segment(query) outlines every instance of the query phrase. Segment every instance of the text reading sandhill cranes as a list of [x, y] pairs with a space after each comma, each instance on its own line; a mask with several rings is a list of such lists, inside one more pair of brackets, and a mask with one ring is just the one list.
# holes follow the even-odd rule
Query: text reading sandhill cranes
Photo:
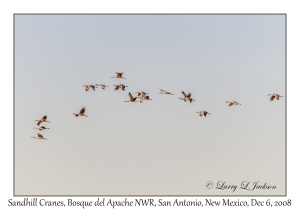
[[98, 198], [94, 200], [86, 201], [74, 199], [60, 200], [43, 199], [33, 198], [25, 198], [21, 201], [15, 201], [12, 199], [8, 199], [8, 206], [39, 206], [43, 207], [58, 206], [64, 207], [69, 206], [76, 207], [84, 209], [88, 209], [93, 207], [106, 206], [114, 208], [117, 207], [138, 206], [157, 207], [184, 206], [200, 207], [209, 206], [227, 206], [231, 207], [236, 206], [243, 208], [251, 206], [261, 207], [286, 206], [291, 206], [292, 204], [291, 199], [285, 199], [287, 198], [279, 199], [263, 199], [250, 199], [252, 198], [244, 199], [185, 199], [186, 198], [178, 199], [174, 198], [166, 199], [155, 199], [143, 198], [129, 199], [131, 198], [118, 199]]
[[[138, 91], [140, 92], [136, 92], [137, 96], [133, 96], [130, 92], [128, 93], [129, 99], [130, 100], [126, 100], [123, 102], [138, 102], [137, 100], [138, 98], [140, 103], [143, 103], [144, 100], [153, 100], [149, 98], [149, 93], [145, 93], [144, 91]], [[105, 90], [105, 88], [110, 87], [103, 84], [97, 84], [93, 85], [89, 84], [87, 85], [82, 85], [84, 86], [86, 91], [89, 91], [91, 87], [94, 91], [99, 87]], [[184, 91], [180, 92], [182, 93], [183, 97], [179, 97], [178, 99], [182, 100], [185, 102], [189, 101], [191, 103], [196, 100], [190, 97], [193, 95], [190, 93], [186, 94]], [[72, 114], [76, 117], [83, 116], [88, 117], [85, 114], [86, 107], [82, 107], [80, 111], [78, 113], [74, 113]], [[126, 85], [120, 83], [115, 85], [115, 91], [120, 90], [121, 90], [125, 91]], [[279, 100], [280, 97], [284, 97], [274, 93], [273, 94], [269, 94], [266, 96], [271, 96], [269, 101], [273, 101], [275, 99]], [[212, 114], [207, 111], [203, 110], [195, 112], [200, 114], [198, 115], [201, 117], [203, 116], [205, 117]], [[109, 77], [111, 78], [122, 79], [127, 79], [123, 77], [124, 72], [116, 72], [116, 76]], [[35, 120], [39, 122], [37, 124], [38, 126], [42, 123], [45, 122], [50, 122], [48, 121], [47, 120], [47, 115], [46, 115], [39, 120]], [[228, 106], [238, 105], [242, 105], [236, 101], [232, 100], [233, 101], [227, 101], [224, 103], [228, 103]], [[39, 133], [38, 132], [37, 136], [31, 136], [31, 138], [42, 139], [47, 140], [47, 139], [43, 137], [44, 136]], [[173, 95], [175, 95], [167, 91], [160, 89], [159, 95], [160, 94]], [[34, 129], [38, 129], [42, 131], [46, 129], [50, 129], [43, 126], [42, 126], [38, 128], [35, 127]]]

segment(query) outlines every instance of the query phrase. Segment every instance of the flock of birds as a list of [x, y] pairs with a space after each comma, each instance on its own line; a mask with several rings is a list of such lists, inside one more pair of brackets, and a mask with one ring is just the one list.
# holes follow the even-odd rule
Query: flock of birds
[[[148, 93], [142, 92], [144, 91], [140, 91], [135, 93], [137, 93], [137, 97], [136, 95], [134, 98], [130, 92], [128, 93], [129, 99], [129, 100], [123, 102], [137, 102], [138, 97], [141, 104], [145, 100], [151, 100]], [[89, 85], [91, 84], [87, 85], [82, 85], [84, 86], [86, 91], [89, 91], [91, 87], [95, 92], [95, 89], [99, 87], [105, 90], [105, 87], [110, 87], [103, 84]], [[43, 123], [44, 122], [50, 122], [48, 121], [47, 120], [47, 116], [45, 115], [39, 120], [35, 120], [38, 121], [37, 125], [41, 127], [34, 127], [34, 129], [38, 129], [42, 131], [49, 128], [44, 127], [39, 125]], [[182, 92], [183, 98], [179, 97], [178, 99], [182, 100], [185, 102], [189, 101], [191, 103], [196, 100], [191, 98], [191, 93], [186, 94], [183, 90]], [[85, 107], [84, 107], [78, 112], [80, 113], [75, 113], [71, 114], [76, 116], [74, 117], [83, 116], [88, 117], [85, 114]], [[274, 93], [273, 94], [269, 94], [266, 96], [271, 96], [269, 101], [273, 101], [275, 99], [279, 100], [280, 97], [284, 97]], [[123, 77], [124, 72], [116, 72], [116, 76], [109, 77], [112, 78], [125, 79], [127, 79]], [[206, 117], [209, 113], [210, 116], [212, 114], [206, 111], [202, 110], [195, 113], [199, 113], [200, 118], [202, 116]], [[121, 89], [124, 91], [127, 86], [126, 86], [122, 84], [116, 84], [114, 89], [117, 90]], [[242, 105], [241, 104], [235, 101], [227, 101], [224, 103], [228, 103], [228, 106], [238, 105]], [[47, 140], [47, 139], [43, 137], [44, 136], [39, 133], [38, 132], [37, 136], [31, 136], [30, 138], [42, 139]], [[158, 94], [164, 94], [175, 95], [167, 91], [160, 89], [160, 93]]]
[[[44, 122], [50, 122], [48, 121], [47, 121], [47, 117], [46, 115], [44, 116], [39, 120], [34, 120], [39, 122], [36, 124], [41, 127], [38, 127], [40, 128], [35, 127], [32, 129], [37, 129], [41, 131], [47, 129], [51, 129], [49, 128], [44, 127], [46, 126], [41, 126], [39, 125], [43, 123]], [[37, 136], [31, 136], [30, 138], [42, 139], [46, 140], [48, 139], [44, 138], [42, 134], [38, 133]]]

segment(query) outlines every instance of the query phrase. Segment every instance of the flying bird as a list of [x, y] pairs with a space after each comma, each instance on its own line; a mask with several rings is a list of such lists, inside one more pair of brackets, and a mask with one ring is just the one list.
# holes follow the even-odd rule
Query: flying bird
[[270, 100], [271, 101], [275, 100], [274, 99], [275, 97], [278, 101], [280, 97], [284, 97], [279, 95], [275, 93], [274, 94], [268, 94], [269, 97], [271, 95]]
[[133, 97], [131, 93], [129, 91], [128, 95], [130, 99], [131, 100], [125, 101], [123, 102], [139, 102], [135, 100], [139, 97]]
[[45, 126], [42, 126], [38, 128], [34, 127], [33, 129], [39, 129], [41, 131], [45, 129], [51, 129], [49, 128], [45, 128]]
[[88, 91], [89, 91], [90, 87], [91, 88], [95, 91], [95, 88], [98, 88], [93, 85], [84, 85], [81, 87], [85, 87], [85, 90]]
[[37, 135], [38, 136], [31, 136], [30, 138], [43, 139], [48, 140], [42, 136], [44, 135], [41, 135], [39, 132]]
[[241, 105], [241, 104], [235, 101], [227, 101], [224, 103], [229, 103], [228, 107], [229, 106], [236, 105]]
[[185, 98], [181, 98], [179, 97], [178, 99], [185, 101], [183, 102], [190, 101], [191, 104], [193, 100], [194, 102], [195, 100], [191, 98], [191, 95], [193, 94], [189, 93], [188, 94], [187, 96], [183, 90], [182, 93], [184, 97]]
[[125, 87], [129, 87], [122, 84], [117, 84], [119, 85], [113, 85], [116, 86], [115, 89], [115, 90], [122, 89], [124, 92], [125, 88]]
[[204, 114], [205, 118], [207, 114], [210, 114], [211, 116], [211, 113], [209, 113], [206, 111], [199, 111], [201, 112], [197, 111], [199, 112], [195, 112], [200, 114], [199, 115], [201, 118]]
[[135, 92], [138, 93], [138, 96], [142, 96], [141, 97], [147, 94], [149, 94], [142, 91], [138, 91], [140, 92]]
[[72, 114], [76, 116], [74, 117], [82, 116], [84, 116], [89, 117], [83, 113], [85, 113], [85, 109], [87, 108], [83, 107], [80, 111], [79, 113], [74, 113]]
[[161, 92], [158, 94], [168, 94], [173, 95], [175, 94], [171, 94], [170, 92], [165, 91], [161, 89], [160, 88]]
[[140, 99], [140, 103], [143, 103], [144, 100], [153, 100], [151, 99], [150, 99], [148, 95], [143, 95]]
[[122, 75], [125, 73], [121, 72], [116, 72], [116, 76], [112, 76], [109, 78], [120, 78], [125, 79], [127, 78], [123, 78]]
[[37, 123], [38, 127], [41, 123], [45, 122], [49, 122], [50, 124], [50, 121], [46, 121], [47, 119], [47, 115], [43, 116], [40, 120], [34, 120], [39, 122]]
[[103, 89], [107, 88], [105, 87], [110, 87], [102, 84], [97, 84], [94, 86], [98, 86], [102, 88]]

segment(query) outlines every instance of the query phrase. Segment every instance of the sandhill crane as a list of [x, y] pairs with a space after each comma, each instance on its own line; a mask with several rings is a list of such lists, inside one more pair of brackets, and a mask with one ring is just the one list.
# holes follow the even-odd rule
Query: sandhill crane
[[74, 117], [82, 116], [84, 116], [89, 117], [83, 113], [85, 113], [85, 109], [87, 108], [83, 107], [78, 114], [74, 113], [72, 114], [76, 116]]
[[191, 95], [193, 94], [189, 93], [188, 94], [187, 96], [182, 90], [182, 93], [184, 97], [185, 98], [177, 98], [179, 99], [185, 101], [183, 102], [190, 101], [191, 104], [193, 100], [194, 102], [195, 100], [191, 98]]
[[44, 135], [41, 135], [39, 132], [37, 135], [38, 136], [31, 136], [30, 138], [43, 139], [48, 140], [42, 136]]
[[141, 97], [147, 94], [149, 94], [142, 91], [138, 91], [140, 92], [135, 92], [138, 93], [138, 96], [142, 96]]
[[207, 114], [210, 114], [211, 116], [211, 113], [209, 113], [206, 111], [199, 111], [201, 112], [197, 111], [199, 112], [195, 112], [200, 114], [199, 115], [201, 118], [204, 114], [205, 118]]
[[95, 91], [95, 88], [98, 88], [93, 85], [84, 85], [81, 87], [85, 87], [85, 90], [88, 91], [89, 91], [90, 87], [91, 88]]
[[160, 88], [161, 92], [158, 94], [168, 94], [173, 95], [175, 94], [171, 94], [170, 92], [165, 91], [161, 89]]
[[144, 100], [153, 100], [151, 99], [150, 99], [148, 95], [143, 95], [140, 99], [140, 103], [143, 103]]
[[125, 88], [125, 87], [129, 87], [122, 84], [121, 88], [124, 92]]
[[37, 123], [38, 127], [41, 123], [45, 122], [49, 122], [50, 124], [50, 121], [46, 121], [47, 119], [47, 115], [44, 115], [46, 116], [42, 116], [44, 117], [39, 120], [34, 120], [39, 122]]
[[102, 88], [103, 89], [105, 89], [105, 87], [110, 87], [102, 84], [97, 84], [94, 86], [98, 86]]
[[113, 85], [116, 86], [115, 89], [115, 90], [122, 89], [124, 92], [125, 88], [125, 87], [129, 87], [122, 84], [117, 84], [119, 85]]
[[131, 93], [129, 91], [128, 95], [130, 99], [131, 100], [125, 101], [123, 102], [139, 102], [135, 100], [139, 97], [133, 97]]
[[268, 94], [269, 97], [271, 95], [270, 100], [271, 101], [275, 100], [274, 99], [275, 97], [278, 101], [280, 97], [284, 97], [279, 95], [275, 93], [274, 94]]
[[116, 72], [116, 76], [112, 76], [109, 78], [120, 78], [125, 79], [127, 78], [123, 78], [122, 75], [125, 73], [121, 72]]
[[34, 127], [33, 129], [39, 129], [41, 131], [45, 129], [49, 129], [51, 128], [46, 128], [43, 126], [42, 126], [38, 128]]
[[241, 104], [235, 101], [227, 101], [224, 103], [229, 103], [228, 107], [229, 106], [236, 105], [241, 105]]

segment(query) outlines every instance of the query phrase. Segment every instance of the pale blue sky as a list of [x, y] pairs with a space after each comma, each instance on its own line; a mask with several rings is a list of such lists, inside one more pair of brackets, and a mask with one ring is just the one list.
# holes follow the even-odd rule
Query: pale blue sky
[[[277, 187], [276, 191], [240, 191], [234, 194], [284, 194], [285, 184], [285, 15], [92, 15], [15, 15], [15, 184], [16, 195], [147, 195], [207, 195], [232, 193], [204, 188], [207, 181], [227, 180], [229, 184], [238, 184], [245, 180], [266, 182]], [[141, 103], [123, 103], [129, 91], [133, 93], [141, 90], [148, 92], [153, 100]], [[50, 122], [42, 124], [51, 129], [41, 132], [49, 141], [28, 138], [37, 133], [35, 120], [46, 114]], [[106, 89], [86, 92], [81, 85], [101, 83], [111, 86]], [[191, 104], [177, 99], [181, 96], [181, 91], [190, 92], [196, 101]], [[74, 118], [73, 112], [77, 112], [85, 105], [87, 117]], [[123, 71], [126, 80], [108, 79], [117, 71]], [[284, 97], [271, 103], [267, 94], [276, 92]], [[120, 83], [130, 86], [124, 91], [113, 91], [113, 85]], [[212, 115], [204, 118], [195, 113], [200, 110], [208, 110]], [[224, 103], [228, 100], [235, 100], [243, 105], [229, 107]], [[174, 96], [157, 94], [161, 88], [171, 92]]]

